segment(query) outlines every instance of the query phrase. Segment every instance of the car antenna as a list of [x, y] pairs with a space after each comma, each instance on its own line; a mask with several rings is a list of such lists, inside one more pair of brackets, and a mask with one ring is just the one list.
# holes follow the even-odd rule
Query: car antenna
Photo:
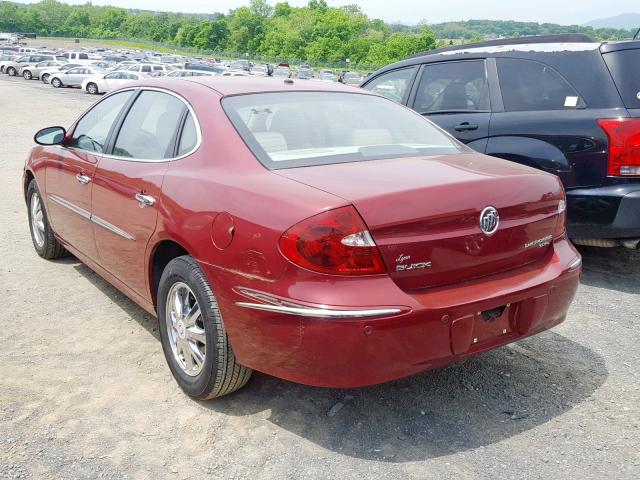
[[640, 33], [640, 29], [639, 27], [635, 34], [633, 38], [633, 40], [637, 40], [636, 39]]

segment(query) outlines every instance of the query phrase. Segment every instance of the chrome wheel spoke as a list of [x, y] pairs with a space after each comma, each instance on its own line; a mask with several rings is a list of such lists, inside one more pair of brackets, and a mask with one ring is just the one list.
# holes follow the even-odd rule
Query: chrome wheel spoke
[[200, 310], [199, 306], [196, 301], [193, 306], [189, 309], [184, 318], [184, 321], [185, 325], [189, 326], [193, 326], [199, 318], [200, 316]]
[[197, 376], [204, 366], [206, 354], [206, 334], [202, 320], [202, 313], [194, 294], [187, 284], [181, 282], [177, 282], [171, 286], [166, 298], [166, 324], [169, 343], [175, 359], [177, 363], [184, 372], [190, 376]]
[[186, 330], [186, 339], [203, 344], [206, 344], [206, 339], [205, 330], [197, 325], [190, 326]]

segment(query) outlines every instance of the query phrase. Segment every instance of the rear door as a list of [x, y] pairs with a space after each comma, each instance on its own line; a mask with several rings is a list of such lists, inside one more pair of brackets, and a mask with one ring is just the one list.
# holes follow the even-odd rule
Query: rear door
[[484, 59], [475, 60], [455, 61], [427, 64], [422, 67], [415, 86], [408, 102], [409, 106], [476, 151], [484, 152], [487, 144], [491, 114], [491, 107], [488, 78]]
[[501, 93], [502, 108], [495, 108], [491, 120], [491, 137], [485, 153], [537, 168], [559, 176], [566, 187], [590, 186], [601, 184], [606, 175], [607, 160], [606, 143], [603, 133], [596, 122], [597, 118], [621, 114], [604, 110], [585, 109], [586, 104], [582, 96], [557, 70], [540, 61], [518, 58], [495, 58], [495, 70]]
[[141, 90], [125, 117], [119, 122], [109, 148], [111, 155], [101, 157], [95, 175], [92, 203], [92, 215], [94, 234], [101, 265], [138, 294], [144, 295], [147, 290], [147, 278], [145, 274], [145, 253], [148, 241], [155, 230], [163, 180], [169, 161], [177, 156], [175, 149], [177, 133], [188, 111], [186, 104], [181, 98], [166, 92], [151, 90]]

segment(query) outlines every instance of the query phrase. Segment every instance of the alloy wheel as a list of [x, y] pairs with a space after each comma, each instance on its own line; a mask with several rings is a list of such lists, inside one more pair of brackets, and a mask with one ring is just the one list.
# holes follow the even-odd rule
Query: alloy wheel
[[52, 86], [56, 87], [54, 88], [59, 88], [62, 84], [60, 80], [58, 78], [54, 78], [51, 82]]
[[194, 294], [188, 285], [182, 282], [176, 282], [171, 287], [166, 298], [166, 321], [169, 343], [174, 357], [177, 363], [188, 376], [197, 376], [204, 366], [206, 353], [206, 338], [202, 314]]
[[43, 74], [41, 79], [43, 82], [44, 83], [48, 83], [48, 79], [50, 75], [48, 74]]
[[32, 76], [31, 72], [28, 70], [27, 70], [23, 73], [23, 77], [27, 80], [31, 80]]
[[31, 199], [30, 206], [32, 230], [32, 233], [34, 241], [39, 248], [43, 247], [45, 239], [45, 229], [42, 206], [39, 194], [37, 193], [33, 193]]
[[87, 91], [91, 94], [96, 94], [98, 93], [98, 89], [95, 83], [89, 83], [87, 86]]
[[15, 68], [11, 67], [10, 66], [7, 70], [7, 74], [10, 76], [14, 76], [16, 75], [16, 71]]

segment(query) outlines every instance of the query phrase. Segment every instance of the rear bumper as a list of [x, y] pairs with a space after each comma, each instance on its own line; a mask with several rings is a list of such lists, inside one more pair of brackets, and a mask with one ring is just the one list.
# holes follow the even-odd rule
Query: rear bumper
[[[220, 309], [235, 353], [240, 363], [265, 373], [303, 384], [339, 388], [359, 387], [389, 381], [448, 364], [457, 359], [503, 345], [550, 328], [562, 322], [578, 286], [580, 271], [580, 257], [567, 239], [555, 242], [552, 254], [541, 264], [531, 265], [486, 279], [414, 294], [403, 292], [388, 278], [364, 280], [369, 289], [352, 282], [353, 297], [357, 298], [363, 294], [377, 305], [364, 304], [360, 298], [357, 306], [345, 306], [345, 302], [335, 303], [336, 308], [320, 302], [313, 304], [266, 293], [260, 301], [255, 289], [236, 288], [231, 292], [218, 291]], [[347, 286], [341, 287], [333, 283], [328, 290], [310, 285], [309, 298], [315, 295], [326, 297], [326, 292], [340, 290], [339, 297], [344, 300]], [[496, 321], [487, 321], [478, 313], [504, 306], [504, 314]], [[301, 308], [302, 311], [288, 312], [272, 308], [261, 309], [254, 306], [261, 304], [273, 307]], [[286, 284], [286, 291], [302, 293], [299, 282]], [[333, 312], [356, 312], [355, 316], [322, 315], [322, 310]], [[206, 274], [215, 274], [214, 268], [203, 264]], [[362, 311], [376, 312], [367, 316], [358, 316], [357, 312]], [[395, 309], [394, 313], [384, 312]]]
[[570, 238], [610, 239], [640, 238], [640, 183], [632, 183], [612, 186], [571, 190], [567, 191], [568, 231]]

